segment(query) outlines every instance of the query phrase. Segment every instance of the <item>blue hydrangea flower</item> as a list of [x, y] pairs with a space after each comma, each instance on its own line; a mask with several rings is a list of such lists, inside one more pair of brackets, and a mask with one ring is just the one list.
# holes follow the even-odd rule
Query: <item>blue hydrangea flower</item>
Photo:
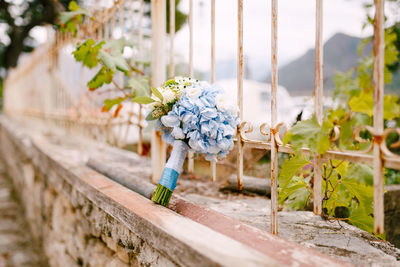
[[219, 158], [224, 158], [234, 145], [233, 139], [236, 133], [236, 129], [239, 123], [237, 115], [228, 111], [218, 109], [216, 103], [216, 96], [223, 93], [219, 88], [213, 87], [204, 82], [199, 82], [191, 85], [185, 92], [169, 113], [163, 116], [158, 123], [158, 127], [162, 132], [163, 140], [171, 145], [175, 139], [183, 140], [187, 143], [192, 151], [198, 153], [206, 155], [206, 160], [215, 161]]

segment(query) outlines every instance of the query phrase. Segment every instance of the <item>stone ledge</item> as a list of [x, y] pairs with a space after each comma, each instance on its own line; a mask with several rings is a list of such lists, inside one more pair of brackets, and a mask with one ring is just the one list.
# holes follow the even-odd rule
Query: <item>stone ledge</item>
[[[289, 242], [214, 211], [208, 209], [204, 212], [197, 213], [199, 207], [179, 197], [173, 198], [170, 207], [173, 211], [155, 205], [146, 199], [84, 165], [87, 160], [102, 153], [105, 163], [111, 158], [117, 162], [111, 165], [116, 169], [121, 168], [127, 179], [131, 177], [140, 180], [149, 176], [149, 163], [135, 154], [73, 136], [66, 138], [60, 134], [54, 135], [45, 135], [36, 130], [16, 123], [0, 116], [0, 148], [7, 157], [2, 158], [8, 163], [10, 172], [21, 191], [26, 187], [39, 187], [26, 193], [41, 197], [36, 191], [45, 195], [48, 203], [53, 201], [51, 195], [57, 194], [68, 202], [63, 208], [67, 207], [80, 216], [77, 234], [70, 232], [71, 235], [79, 237], [80, 232], [84, 232], [89, 244], [79, 250], [86, 251], [84, 256], [76, 256], [75, 249], [71, 250], [63, 244], [55, 243], [54, 246], [66, 250], [65, 255], [61, 255], [63, 260], [70, 262], [74, 261], [79, 263], [100, 254], [108, 255], [97, 259], [97, 267], [102, 261], [114, 264], [131, 264], [168, 266], [173, 265], [190, 265], [203, 266], [226, 265], [233, 266], [257, 264], [262, 266], [285, 265], [311, 266], [324, 262], [330, 266], [345, 265], [326, 256], [292, 242]], [[32, 224], [42, 224], [47, 222], [45, 217], [55, 211], [41, 210], [43, 218], [32, 218], [38, 222]], [[207, 236], [209, 240], [219, 239], [219, 242], [208, 242], [202, 236]], [[133, 172], [126, 172], [125, 169], [131, 169], [132, 165], [136, 165]], [[183, 231], [181, 226], [185, 226], [191, 231]], [[175, 248], [172, 252], [165, 246], [171, 246]], [[169, 223], [170, 221], [179, 222], [179, 225]], [[42, 230], [42, 235], [46, 235], [46, 230]], [[24, 177], [25, 181], [15, 177]], [[68, 241], [72, 242], [85, 243], [80, 241]], [[30, 212], [33, 217], [35, 212]]]
[[[36, 214], [46, 213], [49, 205], [53, 205], [51, 214], [43, 214], [44, 218], [32, 218], [37, 222], [35, 227], [47, 222], [54, 223], [49, 219], [55, 212], [61, 216], [69, 209], [70, 216], [63, 217], [66, 221], [55, 225], [61, 229], [67, 229], [73, 237], [79, 236], [79, 231], [85, 232], [84, 238], [88, 240], [79, 242], [90, 247], [92, 252], [101, 251], [105, 255], [118, 255], [111, 259], [102, 258], [110, 262], [126, 263], [128, 258], [131, 263], [132, 256], [126, 256], [123, 252], [125, 248], [131, 254], [136, 252], [122, 241], [113, 242], [106, 237], [110, 235], [114, 238], [113, 234], [91, 227], [78, 227], [78, 232], [74, 233], [68, 220], [86, 220], [94, 208], [97, 213], [106, 213], [105, 221], [115, 221], [112, 225], [121, 225], [121, 231], [125, 228], [146, 243], [153, 256], [166, 259], [151, 263], [157, 265], [162, 262], [185, 266], [281, 266], [290, 263], [306, 266], [312, 265], [312, 261], [305, 259], [310, 256], [332, 266], [342, 264], [336, 261], [295, 244], [291, 253], [293, 258], [289, 261], [275, 252], [267, 251], [263, 253], [258, 249], [254, 249], [235, 238], [235, 228], [238, 222], [233, 221], [225, 228], [221, 225], [212, 229], [211, 217], [206, 224], [199, 216], [196, 222], [160, 206], [85, 166], [85, 162], [90, 154], [106, 148], [94, 148], [94, 144], [80, 143], [86, 147], [80, 149], [77, 140], [69, 144], [66, 138], [64, 143], [53, 142], [51, 136], [45, 136], [39, 132], [19, 125], [4, 117], [0, 117], [1, 147], [9, 173], [19, 188], [20, 193], [25, 194], [26, 202], [30, 202], [26, 186], [32, 184], [38, 186], [39, 194], [43, 194], [48, 201], [40, 200], [41, 211]], [[60, 251], [64, 248], [66, 254], [62, 256], [63, 261], [78, 264], [83, 261], [82, 256], [77, 257], [73, 251], [85, 248], [71, 248], [65, 243], [45, 244], [53, 241], [42, 235], [48, 254], [55, 250]], [[191, 213], [183, 208], [191, 207], [181, 199], [175, 198], [175, 208], [182, 214], [186, 216]], [[270, 242], [285, 244], [287, 242], [260, 232], [256, 232], [266, 244]], [[44, 232], [48, 231], [57, 240], [57, 229], [45, 227]], [[206, 214], [215, 217], [224, 215], [210, 212]], [[59, 201], [51, 203], [54, 196], [58, 196]], [[78, 212], [83, 214], [82, 218], [73, 216]], [[31, 193], [38, 195], [33, 187]], [[103, 252], [107, 247], [112, 252]], [[86, 228], [95, 233], [87, 233]], [[232, 233], [222, 233], [226, 229]], [[100, 240], [92, 244], [90, 240]], [[25, 203], [28, 209], [31, 203]], [[243, 225], [238, 228], [248, 229]], [[75, 253], [81, 255], [83, 251]], [[270, 247], [276, 245], [269, 243]], [[279, 251], [285, 254], [285, 250]]]
[[[339, 264], [338, 261], [333, 260], [324, 255], [313, 250], [288, 241], [224, 215], [211, 209], [201, 207], [184, 199], [175, 193], [172, 197], [168, 208], [183, 216], [208, 227], [256, 250], [270, 257], [278, 260], [282, 265], [286, 265], [313, 266], [324, 263], [331, 265]], [[122, 183], [133, 190], [139, 190], [140, 194], [146, 197], [150, 197], [150, 193], [154, 190], [155, 186], [138, 175], [135, 167], [126, 167], [118, 161], [126, 162], [127, 159], [123, 160], [122, 157], [117, 157], [106, 155], [93, 155], [89, 158], [88, 165], [108, 177]]]

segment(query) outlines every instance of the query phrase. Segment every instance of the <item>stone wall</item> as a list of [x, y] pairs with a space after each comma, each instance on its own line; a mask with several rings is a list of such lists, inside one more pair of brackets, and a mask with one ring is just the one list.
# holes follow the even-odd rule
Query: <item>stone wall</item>
[[44, 165], [39, 167], [34, 164], [31, 157], [36, 156], [28, 140], [22, 140], [25, 145], [14, 143], [6, 131], [1, 130], [0, 146], [2, 159], [5, 163], [8, 175], [12, 177], [14, 184], [23, 203], [31, 231], [37, 244], [41, 245], [51, 266], [128, 266], [149, 265], [172, 266], [176, 264], [150, 246], [121, 223], [96, 205], [65, 180], [60, 177], [54, 169], [55, 166], [45, 166], [47, 161], [41, 161]]
[[[62, 133], [52, 134], [44, 133], [45, 127], [34, 128], [0, 116], [0, 160], [4, 164], [7, 175], [13, 180], [14, 185], [24, 207], [30, 230], [38, 247], [42, 248], [50, 266], [208, 266], [279, 266], [280, 258], [276, 257], [276, 253], [263, 253], [232, 238], [183, 216], [169, 209], [154, 204], [148, 199], [109, 179], [86, 165], [88, 158], [102, 153], [109, 156], [113, 154], [125, 155], [123, 151], [73, 136], [67, 136]], [[138, 155], [131, 153], [125, 157], [125, 164], [137, 165], [137, 172], [130, 174], [145, 179], [144, 173], [151, 173], [149, 168]], [[307, 252], [301, 260], [295, 255], [306, 248], [291, 244], [294, 256], [283, 259], [287, 262], [298, 262], [307, 258]], [[336, 261], [310, 251], [310, 255], [337, 266]], [[288, 244], [281, 239], [279, 246], [285, 247], [288, 254]], [[240, 222], [232, 222], [231, 229]]]
[[400, 185], [392, 185], [386, 187], [385, 200], [384, 205], [385, 203], [385, 228], [387, 240], [394, 244], [396, 247], [400, 248]]

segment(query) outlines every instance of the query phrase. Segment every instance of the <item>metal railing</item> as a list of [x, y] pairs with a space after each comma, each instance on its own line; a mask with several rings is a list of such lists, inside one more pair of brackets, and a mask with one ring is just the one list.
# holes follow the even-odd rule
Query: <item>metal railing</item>
[[[60, 51], [83, 37], [108, 38], [116, 31], [116, 18], [120, 18], [120, 27], [123, 34], [136, 35], [138, 42], [138, 57], [142, 59], [144, 51], [143, 25], [144, 7], [143, 0], [127, 0], [114, 3], [112, 7], [95, 12], [95, 19], [86, 23], [85, 30], [76, 38], [56, 32], [53, 42], [42, 46], [21, 62], [19, 67], [11, 72], [6, 82], [5, 99], [5, 109], [8, 114], [19, 113], [36, 116], [55, 121], [61, 125], [91, 133], [93, 137], [119, 145], [127, 142], [120, 139], [122, 135], [115, 137], [115, 127], [126, 125], [136, 125], [139, 130], [139, 154], [142, 146], [142, 107], [132, 110], [127, 119], [113, 118], [107, 113], [100, 113], [98, 104], [91, 94], [82, 94], [81, 97], [88, 100], [80, 106], [73, 102], [69, 90], [61, 85], [57, 78], [62, 68], [58, 63]], [[373, 165], [374, 170], [374, 208], [375, 232], [379, 234], [384, 232], [383, 181], [383, 167], [400, 169], [400, 157], [391, 152], [386, 146], [386, 139], [390, 132], [400, 133], [400, 129], [384, 129], [383, 112], [384, 33], [384, 0], [375, 0], [374, 51], [374, 120], [373, 127], [364, 126], [373, 135], [371, 147], [364, 151], [345, 151], [329, 150], [324, 155], [312, 154], [314, 158], [314, 185], [313, 192], [314, 214], [321, 214], [322, 208], [322, 162], [326, 159], [337, 159]], [[242, 122], [238, 130], [237, 141], [237, 175], [238, 189], [242, 188], [243, 174], [243, 154], [246, 147], [271, 150], [271, 233], [278, 234], [278, 152], [293, 153], [290, 145], [283, 145], [278, 131], [286, 124], [278, 121], [278, 104], [277, 100], [278, 78], [278, 0], [271, 0], [271, 101], [271, 122], [260, 125], [260, 132], [270, 138], [266, 141], [251, 139], [246, 135], [254, 129], [249, 122]], [[174, 44], [175, 30], [175, 0], [170, 0], [170, 4], [167, 8], [166, 0], [151, 0], [151, 86], [160, 86], [167, 78], [167, 58], [169, 58], [169, 76], [175, 76]], [[316, 120], [321, 124], [323, 117], [322, 99], [323, 95], [323, 0], [316, 0], [315, 73], [314, 104]], [[237, 0], [238, 18], [237, 32], [238, 40], [237, 98], [239, 110], [239, 117], [243, 121], [243, 95], [246, 90], [243, 85], [243, 0]], [[153, 131], [151, 135], [151, 146], [153, 181], [157, 182], [162, 172], [166, 158], [166, 146], [157, 132]], [[216, 15], [215, 0], [211, 0], [211, 17], [210, 83], [216, 82], [215, 61], [216, 54], [215, 43], [215, 21]], [[189, 4], [188, 22], [189, 26], [189, 58], [187, 75], [194, 76], [193, 57], [193, 0], [188, 0]], [[166, 12], [168, 8], [170, 12], [169, 57], [167, 53]], [[47, 89], [37, 87], [38, 78], [46, 75], [51, 82]], [[21, 99], [30, 93], [37, 93], [43, 97], [42, 102], [30, 99]], [[189, 154], [188, 171], [193, 172], [194, 168], [193, 158]], [[213, 181], [216, 176], [216, 165], [211, 163], [211, 170]], [[303, 148], [303, 153], [310, 153], [309, 148]], [[354, 133], [358, 139], [360, 133], [359, 129]], [[135, 27], [134, 20], [137, 16], [138, 23]], [[129, 11], [131, 16], [125, 16]], [[44, 101], [45, 105], [39, 105]]]

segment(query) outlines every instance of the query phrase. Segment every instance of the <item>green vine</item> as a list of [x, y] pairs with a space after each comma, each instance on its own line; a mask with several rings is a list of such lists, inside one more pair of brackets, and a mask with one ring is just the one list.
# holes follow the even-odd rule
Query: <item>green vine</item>
[[[290, 143], [295, 152], [291, 157], [282, 164], [279, 179], [279, 202], [285, 209], [301, 209], [311, 204], [313, 181], [313, 160], [308, 156], [303, 154], [301, 149], [305, 147], [310, 148], [311, 152], [323, 155], [329, 150], [362, 150], [370, 146], [372, 137], [369, 132], [364, 131], [359, 134], [366, 141], [362, 143], [356, 141], [353, 136], [353, 131], [357, 126], [372, 125], [373, 117], [373, 57], [372, 53], [362, 58], [356, 68], [344, 73], [338, 73], [334, 79], [336, 86], [334, 98], [339, 105], [335, 108], [331, 108], [325, 111], [322, 125], [318, 124], [316, 117], [296, 123], [285, 136], [283, 140], [285, 144]], [[322, 178], [323, 206], [322, 215], [326, 220], [346, 221], [373, 234], [373, 176], [371, 167], [363, 164], [334, 160], [325, 160], [322, 165]], [[387, 28], [385, 32], [385, 84], [391, 83], [392, 75], [389, 67], [399, 62], [399, 53], [396, 46], [400, 39], [393, 28]], [[388, 93], [384, 98], [384, 114], [385, 126], [399, 127], [400, 117], [400, 99], [398, 95]], [[387, 141], [388, 146], [398, 140], [399, 136], [394, 133]], [[396, 180], [394, 173], [399, 173], [393, 170], [387, 170], [385, 175], [390, 174], [391, 180]], [[360, 56], [366, 44], [373, 39], [368, 38], [359, 47]]]

